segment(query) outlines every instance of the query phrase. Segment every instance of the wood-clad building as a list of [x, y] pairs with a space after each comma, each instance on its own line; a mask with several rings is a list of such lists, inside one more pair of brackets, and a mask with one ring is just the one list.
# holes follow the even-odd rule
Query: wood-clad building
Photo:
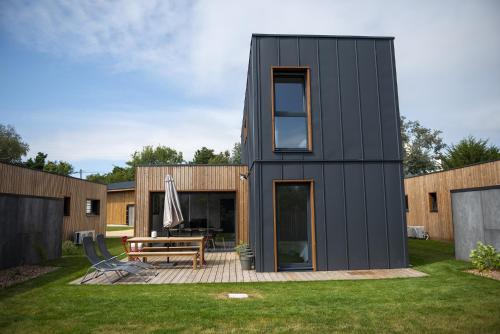
[[429, 234], [431, 239], [446, 240], [453, 240], [454, 234], [453, 227], [451, 203], [451, 192], [459, 189], [478, 188], [500, 185], [500, 160], [489, 162], [451, 170], [432, 173], [424, 175], [406, 178], [404, 182], [405, 186], [405, 200], [407, 204], [407, 224], [414, 226], [424, 226]]
[[135, 202], [135, 181], [129, 181], [127, 182], [121, 182], [108, 184], [107, 189], [107, 225], [126, 225], [133, 226], [134, 222]]
[[43, 198], [56, 199], [62, 203], [62, 209], [59, 214], [63, 216], [62, 235], [62, 240], [72, 239], [74, 232], [85, 230], [95, 230], [96, 233], [105, 233], [106, 217], [106, 186], [92, 182], [71, 177], [58, 175], [8, 164], [0, 163], [0, 195], [14, 195], [18, 197]]
[[212, 228], [224, 230], [220, 235], [234, 234], [232, 242], [248, 241], [248, 185], [246, 181], [241, 175], [246, 175], [248, 170], [247, 166], [241, 165], [166, 165], [164, 166], [144, 166], [136, 168], [135, 209], [135, 236], [149, 236], [153, 228], [160, 235], [165, 232], [161, 226], [163, 211], [162, 197], [165, 191], [165, 178], [168, 173], [173, 177], [179, 195], [184, 218], [183, 230], [206, 229]]

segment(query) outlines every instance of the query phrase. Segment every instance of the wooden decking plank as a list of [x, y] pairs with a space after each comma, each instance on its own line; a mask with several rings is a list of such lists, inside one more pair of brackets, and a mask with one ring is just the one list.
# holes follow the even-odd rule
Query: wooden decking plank
[[[241, 265], [237, 254], [233, 252], [209, 252], [205, 254], [207, 263], [196, 270], [192, 270], [192, 261], [182, 256], [175, 256], [170, 258], [171, 262], [177, 262], [175, 267], [161, 268], [161, 262], [166, 261], [166, 257], [159, 257], [152, 262], [156, 265], [160, 265], [158, 270], [158, 275], [150, 279], [146, 284], [197, 283], [231, 282], [233, 283], [252, 282], [272, 282], [295, 281], [340, 280], [357, 280], [398, 278], [410, 278], [426, 276], [427, 275], [410, 268], [392, 269], [379, 269], [358, 271], [356, 270], [305, 272], [299, 272], [257, 273], [255, 270], [245, 271], [241, 269]], [[107, 273], [114, 284], [145, 284], [141, 279], [133, 275], [128, 275], [120, 280], [115, 273]], [[85, 283], [90, 285], [95, 284], [110, 285], [104, 274]], [[80, 284], [81, 278], [74, 280], [69, 284]]]

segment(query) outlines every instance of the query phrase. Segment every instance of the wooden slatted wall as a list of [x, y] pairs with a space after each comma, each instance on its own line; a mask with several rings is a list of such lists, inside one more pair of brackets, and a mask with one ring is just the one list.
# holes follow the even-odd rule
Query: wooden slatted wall
[[174, 165], [170, 166], [158, 166], [138, 167], [136, 171], [136, 200], [135, 223], [135, 236], [149, 236], [150, 192], [161, 192], [165, 190], [164, 185], [165, 176], [169, 174], [174, 178], [178, 191], [232, 191], [236, 192], [236, 234], [236, 240], [243, 240], [248, 242], [248, 180], [240, 180], [240, 173], [246, 174], [248, 170], [247, 166], [243, 165]]
[[[445, 240], [453, 240], [453, 229], [451, 207], [451, 190], [484, 187], [495, 185], [500, 185], [500, 160], [496, 161], [462, 168], [415, 177], [406, 178], [404, 182], [405, 186], [405, 192], [408, 197], [409, 210], [407, 213], [407, 224], [415, 226], [425, 226], [432, 239]], [[429, 207], [429, 193], [437, 192], [438, 212], [430, 212]]]
[[[70, 197], [70, 215], [63, 218], [63, 240], [68, 239], [72, 239], [74, 232], [82, 230], [94, 230], [98, 233], [105, 233], [106, 219], [106, 186], [91, 182], [70, 177], [62, 176], [21, 167], [0, 163], [0, 193], [4, 193], [29, 196], [59, 198]], [[86, 215], [86, 199], [93, 199], [100, 200], [100, 215]]]
[[135, 190], [118, 190], [116, 191], [108, 191], [107, 196], [107, 225], [111, 224], [120, 225], [127, 225], [126, 217], [126, 213], [127, 205], [135, 205]]

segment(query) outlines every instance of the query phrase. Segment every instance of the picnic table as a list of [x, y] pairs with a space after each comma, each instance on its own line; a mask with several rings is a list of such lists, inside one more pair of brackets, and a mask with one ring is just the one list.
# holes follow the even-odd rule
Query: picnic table
[[[135, 237], [127, 239], [127, 241], [130, 245], [139, 243], [156, 244], [156, 243], [163, 244], [170, 244], [189, 243], [193, 243], [198, 245], [200, 260], [201, 264], [206, 264], [204, 255], [205, 251], [205, 236], [188, 236], [184, 237], [178, 236], [180, 237], [155, 237], [157, 238], [149, 237]], [[138, 249], [138, 246], [133, 248]]]

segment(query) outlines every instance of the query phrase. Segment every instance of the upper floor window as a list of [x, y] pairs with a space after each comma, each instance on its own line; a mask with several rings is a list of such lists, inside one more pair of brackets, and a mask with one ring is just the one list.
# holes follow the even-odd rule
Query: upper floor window
[[273, 114], [273, 150], [312, 151], [310, 108], [310, 89], [309, 68], [301, 67], [291, 68], [277, 67], [273, 67], [272, 71], [273, 79], [273, 104], [272, 108]]

